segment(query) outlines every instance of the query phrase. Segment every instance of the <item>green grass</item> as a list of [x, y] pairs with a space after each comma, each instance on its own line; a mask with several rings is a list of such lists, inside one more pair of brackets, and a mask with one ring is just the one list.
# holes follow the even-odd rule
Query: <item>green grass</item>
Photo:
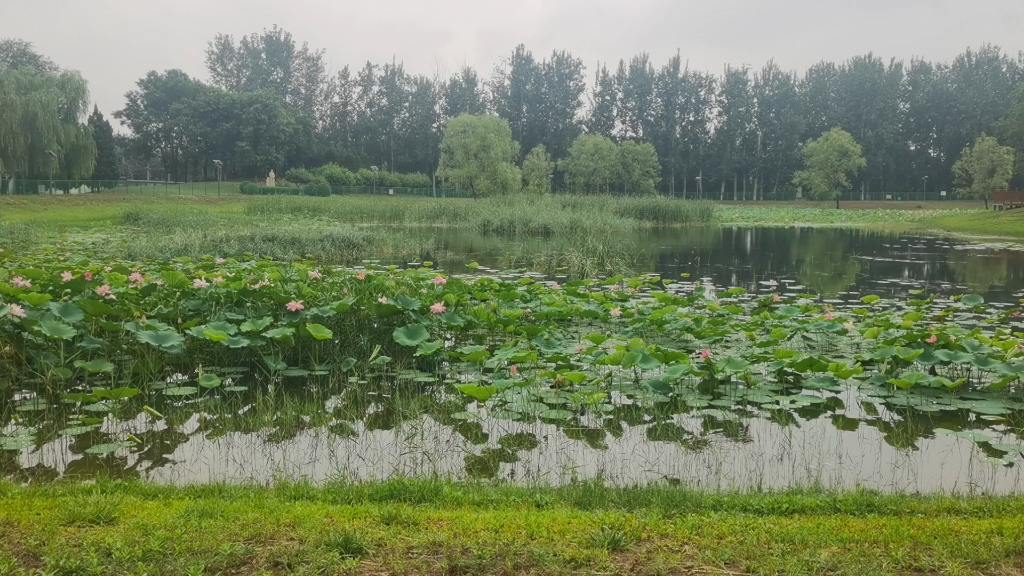
[[1024, 210], [1019, 209], [1004, 211], [986, 211], [974, 212], [953, 216], [941, 216], [932, 218], [922, 222], [923, 226], [931, 228], [958, 232], [966, 234], [997, 236], [1024, 236]]
[[383, 483], [311, 485], [283, 484], [267, 487], [212, 485], [175, 488], [142, 483], [111, 483], [18, 487], [0, 484], [0, 571], [7, 574], [510, 574], [514, 573], [563, 574], [594, 573], [627, 574], [1017, 574], [1024, 565], [1024, 544], [1018, 536], [1024, 525], [1024, 500], [1019, 498], [887, 496], [866, 492], [832, 493], [810, 490], [775, 493], [712, 494], [671, 487], [610, 488], [591, 482], [562, 488], [501, 486], [428, 480], [396, 480]]

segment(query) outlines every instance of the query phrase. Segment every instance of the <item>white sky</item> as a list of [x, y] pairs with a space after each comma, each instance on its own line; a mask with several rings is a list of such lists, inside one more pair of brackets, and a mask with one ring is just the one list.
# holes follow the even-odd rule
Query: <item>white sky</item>
[[123, 106], [123, 96], [147, 71], [180, 68], [205, 80], [204, 49], [217, 32], [240, 36], [277, 24], [314, 48], [324, 48], [331, 68], [397, 59], [412, 73], [452, 72], [466, 62], [488, 78], [495, 63], [522, 42], [539, 57], [564, 48], [585, 61], [589, 81], [597, 61], [613, 63], [646, 50], [658, 67], [679, 49], [692, 68], [720, 72], [725, 63], [759, 66], [772, 57], [785, 69], [801, 70], [820, 60], [838, 61], [870, 51], [886, 59], [917, 56], [948, 62], [965, 48], [993, 42], [1012, 54], [1024, 49], [1024, 0], [436, 0], [289, 0], [175, 0], [0, 0], [0, 37], [22, 37], [63, 67], [80, 70], [90, 83], [92, 97], [106, 115]]

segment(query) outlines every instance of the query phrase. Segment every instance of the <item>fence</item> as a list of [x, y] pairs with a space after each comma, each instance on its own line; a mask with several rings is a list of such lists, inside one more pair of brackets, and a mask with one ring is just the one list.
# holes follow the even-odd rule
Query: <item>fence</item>
[[[165, 196], [202, 196], [235, 195], [240, 193], [240, 182], [206, 182], [171, 182], [128, 180], [28, 180], [17, 179], [0, 183], [0, 195], [44, 195], [119, 194]], [[338, 195], [392, 195], [449, 198], [468, 198], [473, 196], [468, 191], [445, 188], [411, 188], [372, 186], [331, 186], [331, 193]], [[281, 188], [291, 194], [300, 195], [301, 188]]]

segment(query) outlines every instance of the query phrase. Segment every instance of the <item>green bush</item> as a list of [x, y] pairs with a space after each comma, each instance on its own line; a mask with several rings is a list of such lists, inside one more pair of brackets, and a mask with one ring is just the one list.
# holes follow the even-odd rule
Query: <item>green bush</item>
[[288, 170], [285, 174], [284, 179], [299, 186], [313, 184], [327, 183], [327, 180], [317, 172], [308, 170], [304, 168], [294, 168]]
[[401, 187], [410, 188], [428, 188], [432, 187], [432, 181], [430, 176], [420, 173], [411, 173], [409, 174], [404, 174], [400, 175], [401, 179]]
[[327, 184], [313, 184], [302, 187], [302, 195], [308, 196], [327, 197], [331, 195], [332, 191], [331, 186]]
[[355, 175], [349, 170], [334, 163], [329, 163], [317, 169], [319, 175], [325, 179], [327, 183], [334, 187], [345, 187], [355, 185]]
[[244, 181], [239, 185], [239, 189], [242, 194], [250, 195], [257, 194], [257, 190], [258, 186], [254, 183], [250, 181]]

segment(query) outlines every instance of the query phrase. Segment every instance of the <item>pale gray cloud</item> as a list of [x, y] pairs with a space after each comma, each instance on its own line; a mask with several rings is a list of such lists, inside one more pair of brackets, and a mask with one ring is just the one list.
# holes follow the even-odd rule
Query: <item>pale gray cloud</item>
[[992, 42], [1015, 54], [1024, 48], [1024, 0], [631, 0], [627, 2], [611, 0], [379, 0], [372, 2], [325, 0], [180, 0], [172, 3], [143, 0], [0, 0], [0, 37], [19, 37], [36, 43], [36, 48], [63, 66], [80, 70], [90, 82], [93, 99], [106, 114], [123, 106], [123, 96], [146, 71], [178, 68], [205, 79], [204, 48], [218, 31], [239, 36], [278, 24], [315, 48], [324, 48], [331, 67], [388, 61], [395, 57], [411, 72], [431, 75], [469, 64], [488, 77], [493, 66], [518, 43], [524, 43], [538, 55], [565, 48], [585, 61], [590, 76], [597, 61], [614, 63], [644, 50], [659, 64], [679, 50], [692, 68], [717, 72], [727, 63], [759, 66], [772, 57], [786, 69], [800, 70], [820, 60], [841, 60], [871, 51], [884, 58], [950, 60], [965, 48]]

